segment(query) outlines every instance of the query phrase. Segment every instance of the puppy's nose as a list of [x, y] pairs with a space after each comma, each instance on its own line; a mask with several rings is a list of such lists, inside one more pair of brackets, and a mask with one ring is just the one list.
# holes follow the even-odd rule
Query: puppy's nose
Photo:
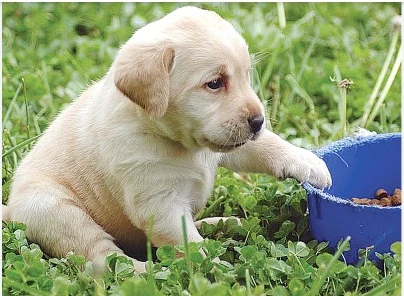
[[248, 118], [248, 122], [250, 126], [250, 129], [252, 133], [256, 134], [260, 131], [262, 126], [264, 122], [264, 117], [261, 115], [257, 115], [259, 116], [253, 116]]

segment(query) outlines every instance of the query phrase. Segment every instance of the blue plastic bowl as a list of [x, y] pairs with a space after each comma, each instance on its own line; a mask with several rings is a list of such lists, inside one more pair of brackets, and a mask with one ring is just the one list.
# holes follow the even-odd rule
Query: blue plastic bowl
[[374, 246], [369, 253], [369, 259], [378, 261], [375, 252], [382, 253], [390, 252], [390, 245], [397, 241], [401, 241], [401, 206], [391, 207], [382, 207], [353, 204], [350, 199], [354, 197], [362, 197], [373, 198], [377, 189], [384, 188], [391, 194], [395, 188], [401, 188], [401, 134], [396, 133], [392, 134], [383, 134], [362, 138], [347, 138], [333, 143], [314, 152], [326, 162], [333, 180], [333, 184], [330, 189], [322, 191], [307, 183], [303, 184], [308, 194], [309, 215], [311, 232], [316, 241], [328, 241], [331, 249], [336, 250], [339, 241], [350, 235], [350, 250], [343, 253], [347, 263], [354, 264], [359, 261], [358, 250]]

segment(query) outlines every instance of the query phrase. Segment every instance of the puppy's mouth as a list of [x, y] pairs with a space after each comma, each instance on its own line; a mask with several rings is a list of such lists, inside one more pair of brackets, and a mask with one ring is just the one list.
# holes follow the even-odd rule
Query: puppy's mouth
[[202, 141], [205, 147], [207, 147], [211, 150], [215, 152], [229, 152], [235, 149], [244, 145], [249, 141], [254, 141], [259, 136], [260, 132], [255, 133], [251, 134], [246, 138], [242, 140], [240, 139], [239, 139], [234, 142], [232, 142], [228, 141], [223, 144], [212, 141], [206, 137]]
[[250, 137], [243, 141], [239, 141], [234, 143], [228, 143], [222, 144], [216, 143], [207, 139], [204, 140], [206, 146], [210, 149], [215, 152], [229, 152], [237, 148], [242, 146], [248, 142], [249, 140], [253, 140], [257, 137], [254, 135], [250, 136]]
[[232, 145], [223, 145], [219, 146], [219, 151], [223, 152], [230, 151], [238, 147], [240, 147], [244, 145], [247, 141], [243, 142], [235, 143]]
[[223, 145], [207, 141], [207, 143], [206, 143], [208, 147], [209, 148], [213, 151], [218, 152], [228, 152], [245, 144], [248, 141], [236, 143], [230, 145], [230, 144]]

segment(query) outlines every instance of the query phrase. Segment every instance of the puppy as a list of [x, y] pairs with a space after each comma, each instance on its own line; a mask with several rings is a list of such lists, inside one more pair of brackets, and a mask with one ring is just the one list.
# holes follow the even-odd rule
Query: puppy
[[[251, 63], [246, 43], [230, 24], [213, 12], [193, 7], [185, 7], [176, 10], [159, 20], [139, 29], [119, 51], [110, 69], [103, 79], [94, 84], [60, 114], [21, 163], [15, 174], [9, 201], [4, 215], [27, 224], [27, 237], [41, 246], [45, 252], [53, 256], [65, 256], [70, 250], [85, 256], [98, 268], [103, 269], [106, 256], [115, 252], [136, 258], [144, 248], [149, 219], [153, 220], [151, 239], [154, 246], [182, 244], [183, 240], [181, 218], [185, 216], [188, 241], [195, 242], [203, 240], [194, 223], [194, 215], [204, 207], [212, 189], [216, 170], [220, 166], [239, 171], [267, 173], [280, 178], [293, 177], [302, 182], [309, 182], [320, 188], [331, 186], [331, 178], [325, 163], [309, 151], [292, 145], [264, 128], [264, 108], [249, 84]], [[145, 270], [145, 263], [133, 259], [138, 273]]]

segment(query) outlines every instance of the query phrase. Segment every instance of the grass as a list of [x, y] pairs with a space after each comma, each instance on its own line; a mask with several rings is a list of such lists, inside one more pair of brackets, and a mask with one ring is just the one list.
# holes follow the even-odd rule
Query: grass
[[[3, 295], [207, 295], [347, 295], [401, 295], [401, 243], [392, 244], [390, 253], [378, 255], [385, 260], [381, 269], [367, 259], [357, 266], [348, 265], [339, 259], [350, 243], [346, 240], [334, 254], [329, 250], [326, 243], [313, 240], [309, 231], [306, 193], [293, 179], [279, 182], [269, 176], [252, 174], [242, 176], [219, 168], [211, 198], [199, 217], [221, 215], [242, 217], [241, 227], [231, 219], [217, 226], [203, 225], [200, 233], [207, 238], [202, 244], [188, 243], [183, 246], [158, 248], [156, 261], [148, 263], [147, 274], [133, 275], [133, 266], [126, 258], [112, 255], [107, 259], [108, 271], [101, 277], [94, 276], [91, 263], [73, 252], [64, 258], [51, 258], [42, 252], [39, 246], [30, 243], [25, 236], [25, 225], [15, 222], [3, 223]], [[400, 3], [284, 3], [209, 3], [200, 6], [214, 10], [233, 23], [247, 41], [257, 61], [252, 71], [253, 87], [265, 105], [271, 122], [268, 127], [285, 139], [304, 147], [318, 147], [352, 132], [358, 125], [380, 133], [401, 131], [401, 76], [396, 74], [400, 65], [397, 55], [400, 36], [390, 26], [391, 19], [400, 12]], [[3, 84], [3, 121], [2, 183], [3, 203], [7, 201], [11, 181], [15, 168], [58, 112], [92, 81], [100, 78], [107, 71], [120, 44], [127, 40], [134, 30], [176, 8], [177, 3], [3, 3]], [[354, 81], [349, 90], [339, 88], [342, 81]], [[175, 252], [184, 253], [184, 258], [175, 259]], [[222, 264], [212, 262], [214, 257], [220, 257]], [[201, 257], [200, 248], [205, 252], [206, 258]]]

